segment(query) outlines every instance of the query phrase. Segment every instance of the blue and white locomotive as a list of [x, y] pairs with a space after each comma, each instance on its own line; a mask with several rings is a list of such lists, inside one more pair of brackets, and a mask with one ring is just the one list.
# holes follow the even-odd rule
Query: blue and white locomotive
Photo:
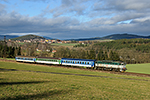
[[16, 56], [15, 59], [16, 61], [27, 62], [37, 63], [52, 64], [57, 65], [72, 66], [83, 67], [97, 69], [104, 70], [108, 70], [112, 71], [113, 70], [123, 72], [127, 70], [126, 65], [126, 63], [124, 62], [116, 61], [100, 60], [102, 61], [98, 60], [86, 59], [82, 59], [66, 58], [60, 58], [44, 57], [34, 57], [20, 56]]

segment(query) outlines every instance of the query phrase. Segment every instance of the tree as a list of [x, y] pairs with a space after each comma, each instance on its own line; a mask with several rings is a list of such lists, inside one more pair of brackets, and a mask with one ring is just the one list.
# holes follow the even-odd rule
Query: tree
[[90, 59], [95, 59], [96, 55], [94, 50], [90, 50], [89, 60]]

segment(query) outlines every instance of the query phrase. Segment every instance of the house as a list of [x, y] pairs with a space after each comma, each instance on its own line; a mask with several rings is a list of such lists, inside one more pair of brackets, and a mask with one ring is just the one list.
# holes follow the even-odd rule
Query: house
[[52, 53], [58, 52], [56, 50], [52, 50]]

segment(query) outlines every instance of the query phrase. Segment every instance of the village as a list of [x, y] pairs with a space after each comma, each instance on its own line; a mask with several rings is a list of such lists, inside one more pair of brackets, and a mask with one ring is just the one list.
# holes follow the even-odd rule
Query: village
[[12, 42], [11, 41], [18, 43], [46, 43], [50, 44], [55, 43], [78, 43], [87, 44], [90, 42], [88, 41], [76, 41], [66, 40], [52, 39], [36, 39], [22, 40], [13, 40], [9, 39], [8, 41]]

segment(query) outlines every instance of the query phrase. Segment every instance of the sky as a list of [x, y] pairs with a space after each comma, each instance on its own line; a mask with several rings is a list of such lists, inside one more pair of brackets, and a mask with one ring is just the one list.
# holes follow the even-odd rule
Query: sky
[[108, 35], [117, 34], [123, 34], [125, 33], [137, 35], [148, 36], [150, 35], [150, 0], [0, 0], [0, 35], [22, 35], [33, 34], [41, 36], [47, 36], [52, 38], [63, 39], [75, 39], [82, 38], [99, 37], [103, 37]]

